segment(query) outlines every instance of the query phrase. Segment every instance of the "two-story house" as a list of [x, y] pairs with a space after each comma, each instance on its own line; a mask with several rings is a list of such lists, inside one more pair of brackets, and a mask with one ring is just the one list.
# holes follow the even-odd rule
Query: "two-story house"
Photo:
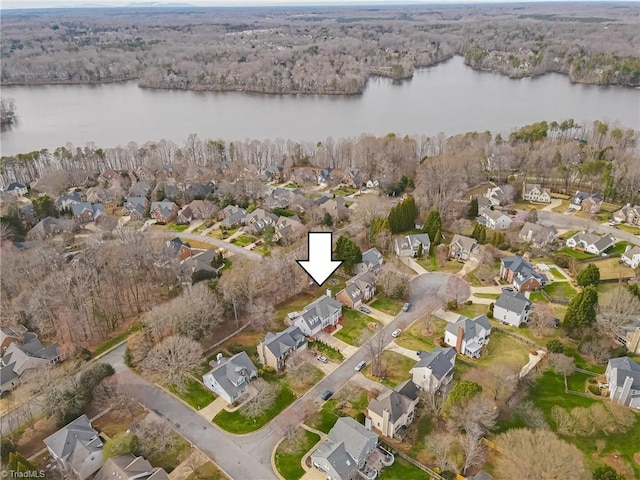
[[27, 186], [21, 183], [17, 182], [13, 182], [6, 186], [4, 190], [5, 191], [12, 194], [16, 196], [20, 196], [21, 197], [27, 195], [28, 191], [28, 190]]
[[536, 271], [522, 256], [516, 255], [509, 257], [501, 258], [500, 278], [510, 283], [520, 291], [532, 291], [537, 290], [546, 284], [547, 280], [546, 276]]
[[149, 202], [146, 197], [128, 197], [124, 203], [122, 211], [123, 216], [130, 216], [131, 220], [141, 220], [144, 218], [145, 212], [148, 206], [149, 206]]
[[493, 187], [488, 189], [484, 196], [489, 202], [493, 206], [503, 206], [512, 203], [514, 196], [514, 190], [511, 185], [505, 184], [505, 185]]
[[263, 341], [257, 347], [258, 358], [260, 362], [273, 368], [278, 372], [282, 371], [285, 367], [287, 359], [298, 352], [307, 348], [307, 339], [298, 326], [291, 326], [283, 331], [276, 333], [268, 332]]
[[237, 401], [247, 390], [250, 380], [258, 376], [257, 369], [248, 356], [246, 352], [243, 351], [229, 358], [224, 358], [222, 354], [218, 354], [217, 360], [211, 362], [213, 368], [203, 376], [203, 382], [205, 386], [231, 404]]
[[245, 217], [245, 223], [247, 226], [247, 231], [253, 235], [259, 235], [267, 226], [271, 225], [275, 226], [278, 220], [278, 216], [261, 208], [257, 208]]
[[177, 217], [179, 209], [177, 205], [174, 202], [166, 200], [159, 202], [152, 202], [150, 209], [150, 216], [158, 222], [163, 223], [169, 223], [174, 221]]
[[303, 333], [308, 336], [314, 336], [323, 329], [330, 326], [335, 326], [342, 316], [342, 304], [329, 296], [324, 295], [304, 308], [303, 312], [293, 320], [294, 325], [300, 328]]
[[631, 408], [640, 409], [640, 365], [627, 356], [610, 359], [605, 372], [605, 376], [608, 382], [609, 396], [612, 402], [631, 407]]
[[522, 323], [526, 323], [531, 309], [531, 303], [525, 295], [519, 292], [513, 292], [505, 291], [499, 296], [494, 305], [493, 318], [501, 322], [518, 328]]
[[485, 209], [480, 216], [485, 226], [493, 230], [502, 230], [510, 228], [512, 221], [511, 217], [498, 210]]
[[525, 183], [523, 190], [523, 200], [540, 203], [551, 203], [551, 193], [549, 188], [544, 188], [537, 184], [529, 184]]
[[616, 243], [616, 239], [610, 234], [599, 235], [593, 232], [587, 231], [583, 231], [577, 233], [566, 241], [567, 246], [575, 249], [579, 249], [597, 255], [601, 254]]
[[383, 255], [374, 247], [362, 253], [362, 262], [356, 266], [356, 272], [361, 273], [368, 271], [375, 273], [378, 273], [381, 269], [384, 262]]
[[449, 246], [449, 258], [466, 261], [475, 258], [479, 252], [479, 246], [477, 241], [473, 238], [455, 234]]
[[361, 171], [357, 168], [352, 167], [348, 167], [344, 169], [342, 179], [342, 183], [350, 187], [360, 189], [364, 182], [364, 177]]
[[627, 223], [631, 225], [640, 225], [640, 205], [631, 206], [631, 204], [627, 204], [617, 211], [613, 213], [613, 219], [619, 223]]
[[445, 330], [444, 343], [454, 348], [458, 354], [464, 355], [473, 358], [478, 358], [484, 347], [488, 344], [491, 331], [491, 325], [486, 315], [482, 315], [473, 319], [461, 315], [456, 323], [448, 323]]
[[422, 234], [414, 234], [401, 237], [396, 237], [394, 241], [394, 249], [397, 256], [404, 257], [417, 257], [421, 250], [424, 255], [428, 254], [430, 247], [430, 240], [428, 234], [424, 233]]
[[411, 380], [406, 380], [400, 384], [394, 389], [387, 388], [375, 398], [371, 399], [368, 405], [367, 411], [367, 415], [371, 420], [374, 427], [384, 436], [391, 438], [402, 438], [403, 427], [407, 427], [413, 420], [415, 416], [415, 409], [418, 402], [419, 394], [418, 386]]
[[537, 224], [526, 222], [523, 226], [519, 233], [519, 238], [525, 242], [530, 243], [536, 248], [542, 248], [553, 241], [557, 235], [557, 231], [555, 227], [551, 226], [549, 227]]
[[375, 291], [376, 277], [374, 273], [366, 271], [353, 277], [346, 282], [345, 288], [338, 292], [336, 299], [345, 306], [352, 309], [360, 308], [363, 302], [365, 302], [371, 299], [375, 296]]
[[447, 348], [437, 347], [431, 352], [420, 352], [420, 359], [411, 370], [413, 383], [426, 392], [435, 392], [452, 381], [453, 377], [455, 363], [456, 353], [453, 348]]
[[631, 249], [629, 245], [627, 249], [621, 256], [621, 261], [632, 268], [638, 268], [640, 265], [640, 246], [636, 246]]

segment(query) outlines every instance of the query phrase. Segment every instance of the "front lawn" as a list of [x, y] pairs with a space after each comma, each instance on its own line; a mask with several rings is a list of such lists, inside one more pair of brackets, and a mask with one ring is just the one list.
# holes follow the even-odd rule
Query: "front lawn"
[[193, 248], [205, 250], [209, 250], [215, 247], [214, 246], [214, 245], [204, 242], [205, 241], [194, 240], [183, 238], [184, 239], [180, 239], [185, 243], [187, 243]]
[[158, 450], [154, 451], [152, 454], [147, 456], [147, 460], [155, 467], [159, 467], [164, 468], [167, 473], [169, 473], [175, 469], [190, 453], [189, 443], [182, 437], [175, 433], [177, 440], [173, 446], [162, 451]]
[[389, 315], [395, 316], [399, 314], [403, 305], [403, 302], [386, 296], [381, 295], [376, 298], [375, 302], [370, 303], [371, 307]]
[[298, 480], [306, 473], [301, 464], [302, 457], [320, 440], [320, 436], [301, 427], [297, 427], [303, 433], [296, 433], [295, 438], [299, 440], [294, 449], [288, 445], [288, 440], [286, 439], [278, 445], [275, 454], [275, 464], [276, 468], [282, 477], [286, 480]]
[[170, 385], [168, 388], [169, 391], [183, 400], [194, 408], [198, 410], [205, 407], [215, 400], [215, 395], [208, 389], [199, 382], [194, 379], [191, 379], [186, 382], [186, 387], [184, 391], [178, 390], [175, 385]]
[[626, 247], [630, 245], [627, 241], [621, 241], [604, 250], [606, 254], [611, 255], [617, 254], [620, 255], [625, 252], [626, 248]]
[[358, 190], [347, 186], [342, 186], [331, 191], [329, 192], [333, 194], [337, 197], [338, 196], [348, 196], [358, 192]]
[[[383, 384], [392, 388], [411, 377], [410, 369], [413, 368], [419, 359], [418, 357], [414, 360], [406, 356], [389, 350], [384, 350], [383, 357], [384, 375], [382, 381]], [[370, 363], [363, 372], [368, 378], [378, 381], [378, 377], [373, 376], [371, 372], [372, 367]]]
[[220, 472], [212, 462], [208, 461], [199, 467], [194, 470], [185, 480], [201, 480], [205, 479], [210, 480], [223, 480], [227, 478], [222, 472]]
[[296, 397], [292, 390], [286, 384], [282, 384], [281, 389], [274, 403], [260, 415], [254, 418], [246, 417], [238, 410], [231, 412], [224, 410], [217, 414], [213, 422], [224, 430], [231, 433], [238, 434], [245, 434], [257, 430], [265, 425], [295, 401]]
[[393, 465], [384, 468], [378, 478], [381, 480], [396, 480], [400, 479], [405, 480], [423, 480], [431, 478], [427, 473], [410, 463], [406, 460], [396, 455]]
[[473, 304], [469, 305], [465, 304], [461, 304], [458, 309], [453, 312], [458, 314], [463, 315], [469, 318], [474, 318], [487, 313], [489, 310], [489, 306], [484, 304]]
[[446, 260], [442, 266], [439, 265], [436, 256], [430, 256], [416, 259], [417, 263], [421, 265], [424, 268], [429, 271], [436, 271], [454, 274], [459, 272], [463, 268], [464, 264], [457, 261], [451, 260]]
[[482, 282], [472, 273], [468, 273], [465, 277], [465, 278], [469, 283], [470, 285], [474, 287], [478, 287], [482, 286]]
[[543, 289], [550, 297], [554, 298], [565, 299], [569, 300], [575, 296], [577, 292], [571, 285], [569, 282], [555, 282], [544, 286]]
[[330, 359], [341, 363], [344, 359], [344, 355], [337, 349], [320, 341], [314, 341], [308, 343], [308, 349], [315, 350], [319, 355], [323, 355]]
[[[431, 323], [430, 328], [432, 333], [431, 336], [425, 336], [423, 333], [425, 329], [425, 323], [422, 321], [416, 321], [408, 328], [403, 331], [399, 337], [394, 340], [396, 344], [407, 349], [416, 350], [433, 351], [436, 345], [434, 343], [437, 338], [443, 337], [447, 322], [439, 319], [434, 319]], [[416, 356], [416, 362], [418, 359]]]
[[334, 425], [339, 417], [348, 416], [356, 418], [357, 414], [366, 410], [368, 403], [368, 391], [360, 387], [352, 387], [351, 384], [347, 384], [332, 398], [324, 403], [320, 411], [313, 414], [305, 421], [307, 425], [324, 433], [328, 433]]
[[479, 298], [491, 299], [495, 299], [499, 298], [500, 294], [484, 293], [476, 293], [472, 295]]
[[625, 224], [619, 224], [615, 227], [618, 229], [635, 235], [640, 235], [640, 228], [633, 226]]
[[[600, 280], [618, 280], [636, 277], [633, 269], [623, 264], [620, 264], [618, 256], [593, 262], [592, 263], [598, 267], [600, 271]], [[586, 268], [587, 264], [582, 264], [580, 269]]]
[[570, 256], [578, 260], [582, 260], [591, 259], [597, 256], [593, 254], [586, 252], [575, 250], [569, 247], [564, 247], [556, 251], [557, 254], [565, 254]]
[[167, 230], [169, 231], [178, 232], [182, 232], [188, 229], [189, 225], [187, 224], [179, 224], [171, 223], [167, 225]]
[[256, 241], [256, 238], [248, 235], [241, 235], [239, 236], [234, 238], [229, 242], [232, 244], [242, 247], [244, 247], [249, 245]]
[[[361, 338], [364, 332], [368, 330], [374, 333], [380, 328], [381, 324], [376, 320], [358, 311], [343, 308], [344, 323], [343, 327], [333, 336], [351, 345], [358, 346], [361, 344]], [[376, 329], [369, 329], [370, 324], [376, 325]]]
[[553, 277], [558, 280], [564, 280], [567, 278], [555, 267], [551, 267], [549, 270]]
[[561, 240], [566, 240], [569, 238], [570, 238], [579, 232], [579, 230], [569, 230], [567, 231], [558, 237]]

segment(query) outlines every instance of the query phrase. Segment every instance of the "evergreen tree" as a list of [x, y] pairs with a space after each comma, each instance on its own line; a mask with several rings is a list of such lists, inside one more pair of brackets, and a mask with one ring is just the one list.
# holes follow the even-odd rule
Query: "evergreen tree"
[[475, 198], [472, 198], [469, 206], [467, 212], [467, 218], [472, 219], [478, 217], [479, 212], [478, 201], [477, 197], [473, 197]]
[[487, 243], [487, 234], [485, 226], [479, 225], [478, 235], [477, 239], [478, 243], [482, 245]]
[[425, 233], [427, 233], [431, 242], [431, 246], [437, 246], [440, 242], [441, 238], [442, 222], [440, 214], [437, 210], [433, 210], [429, 212], [422, 231]]
[[329, 227], [333, 225], [333, 219], [330, 213], [326, 211], [321, 222], [322, 225], [329, 226]]
[[625, 480], [626, 477], [622, 474], [619, 473], [609, 465], [605, 465], [607, 466], [603, 466], [596, 468], [593, 472], [593, 480]]
[[9, 460], [7, 466], [9, 471], [21, 472], [36, 471], [37, 469], [33, 464], [26, 459], [23, 455], [18, 452], [11, 452], [9, 455]]
[[420, 258], [424, 255], [423, 247], [422, 243], [420, 243], [417, 252], [417, 257]]
[[48, 195], [44, 195], [33, 199], [32, 204], [37, 215], [41, 219], [48, 217], [58, 217], [59, 214], [55, 206], [53, 201]]
[[418, 209], [415, 203], [415, 199], [411, 196], [409, 196], [391, 209], [387, 217], [389, 229], [390, 229], [391, 233], [399, 233], [414, 228], [415, 220], [418, 215]]
[[590, 285], [586, 287], [571, 300], [567, 308], [564, 319], [564, 325], [569, 331], [590, 326], [594, 324], [596, 320], [596, 315], [598, 303], [598, 295], [594, 286]]
[[340, 236], [336, 245], [335, 255], [336, 259], [344, 261], [343, 266], [347, 274], [352, 274], [354, 266], [362, 261], [362, 253], [357, 244], [347, 237], [343, 236]]
[[587, 267], [578, 273], [576, 277], [576, 283], [582, 287], [585, 287], [590, 285], [595, 287], [599, 284], [600, 280], [600, 270], [595, 264], [591, 263], [586, 266]]

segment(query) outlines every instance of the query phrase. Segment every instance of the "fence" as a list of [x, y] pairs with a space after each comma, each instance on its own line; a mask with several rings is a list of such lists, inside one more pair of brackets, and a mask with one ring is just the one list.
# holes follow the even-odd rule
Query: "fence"
[[438, 480], [447, 480], [439, 474], [433, 470], [407, 455], [402, 452], [393, 449], [387, 445], [381, 442], [381, 446], [382, 446], [387, 450], [393, 453], [393, 454], [402, 458], [430, 475], [432, 479], [434, 478]]
[[250, 323], [246, 323], [246, 324], [240, 327], [233, 332], [232, 333], [208, 348], [206, 352], [204, 352], [205, 357], [206, 356], [213, 352], [216, 348], [230, 339], [241, 332], [245, 329], [250, 325]]
[[520, 342], [528, 345], [537, 349], [544, 348], [532, 340], [527, 338], [513, 333], [505, 330], [499, 327], [492, 327], [492, 330], [508, 336]]

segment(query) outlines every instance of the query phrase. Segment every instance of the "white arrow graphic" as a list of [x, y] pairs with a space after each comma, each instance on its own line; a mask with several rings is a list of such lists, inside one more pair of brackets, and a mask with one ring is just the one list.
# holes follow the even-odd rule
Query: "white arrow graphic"
[[316, 283], [320, 286], [337, 270], [343, 261], [334, 261], [331, 256], [332, 246], [332, 232], [308, 232], [308, 260], [297, 260], [297, 262]]

